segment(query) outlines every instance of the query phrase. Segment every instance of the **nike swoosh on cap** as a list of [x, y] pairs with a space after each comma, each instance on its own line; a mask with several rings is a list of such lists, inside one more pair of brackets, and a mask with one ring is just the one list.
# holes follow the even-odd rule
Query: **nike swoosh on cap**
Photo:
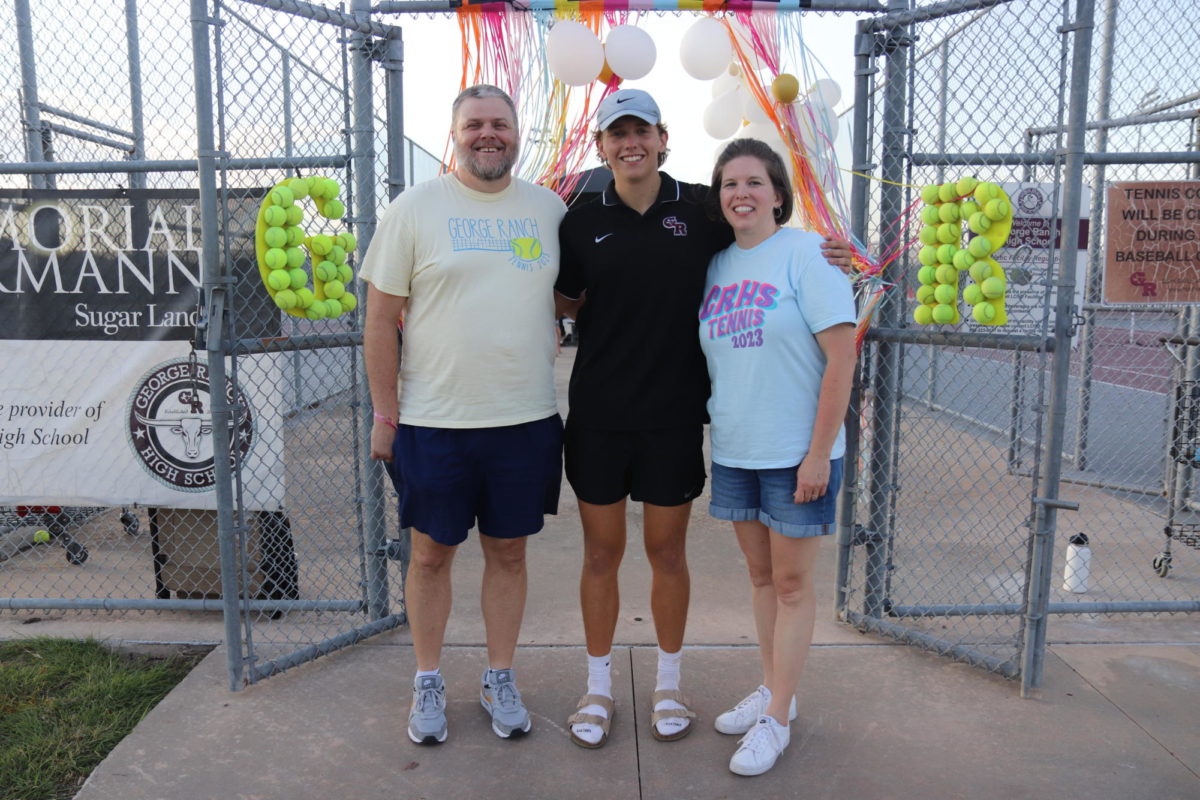
[[634, 99], [631, 97], [626, 97], [622, 98], [619, 98], [614, 101], [618, 104], [620, 104], [629, 100]]

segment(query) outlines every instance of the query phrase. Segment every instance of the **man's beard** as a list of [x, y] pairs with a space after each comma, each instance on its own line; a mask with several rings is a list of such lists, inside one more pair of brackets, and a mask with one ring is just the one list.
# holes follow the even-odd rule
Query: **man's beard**
[[493, 181], [501, 179], [511, 171], [516, 161], [518, 153], [517, 146], [503, 150], [503, 156], [499, 162], [486, 167], [473, 149], [460, 148], [456, 158], [470, 174], [482, 181]]

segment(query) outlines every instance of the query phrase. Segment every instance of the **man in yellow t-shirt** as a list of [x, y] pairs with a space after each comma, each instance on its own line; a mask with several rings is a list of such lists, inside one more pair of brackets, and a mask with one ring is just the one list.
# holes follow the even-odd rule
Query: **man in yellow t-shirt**
[[[553, 290], [559, 263], [557, 229], [566, 209], [561, 199], [549, 190], [511, 176], [519, 148], [519, 133], [512, 98], [494, 86], [478, 85], [462, 91], [451, 108], [456, 170], [403, 192], [383, 213], [360, 272], [368, 287], [364, 351], [375, 417], [371, 438], [372, 458], [387, 462], [399, 496], [401, 526], [412, 528], [412, 553], [405, 594], [417, 662], [408, 732], [415, 743], [439, 743], [447, 739], [445, 686], [438, 665], [451, 604], [451, 566], [456, 549], [476, 524], [485, 561], [481, 599], [490, 661], [481, 681], [481, 704], [491, 716], [493, 732], [504, 739], [530, 731], [530, 719], [514, 682], [513, 660], [526, 598], [525, 537], [540, 531], [545, 513], [556, 513], [561, 477], [562, 423], [556, 409], [552, 367], [556, 350]], [[397, 349], [396, 324], [404, 321], [403, 359]]]

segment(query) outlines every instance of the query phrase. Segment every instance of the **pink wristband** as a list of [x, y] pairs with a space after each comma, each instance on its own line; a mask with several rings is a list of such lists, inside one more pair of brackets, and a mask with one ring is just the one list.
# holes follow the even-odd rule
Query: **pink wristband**
[[397, 423], [389, 417], [383, 416], [377, 412], [373, 412], [373, 417], [375, 421], [384, 423], [391, 427], [394, 430], [398, 430]]

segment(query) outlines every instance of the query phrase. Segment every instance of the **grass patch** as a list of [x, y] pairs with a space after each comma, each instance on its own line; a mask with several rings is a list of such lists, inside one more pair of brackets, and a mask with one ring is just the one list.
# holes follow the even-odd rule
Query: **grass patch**
[[191, 669], [205, 654], [195, 651], [167, 658], [118, 653], [97, 640], [36, 639], [0, 641], [0, 800], [55, 800], [73, 797], [92, 770]]

